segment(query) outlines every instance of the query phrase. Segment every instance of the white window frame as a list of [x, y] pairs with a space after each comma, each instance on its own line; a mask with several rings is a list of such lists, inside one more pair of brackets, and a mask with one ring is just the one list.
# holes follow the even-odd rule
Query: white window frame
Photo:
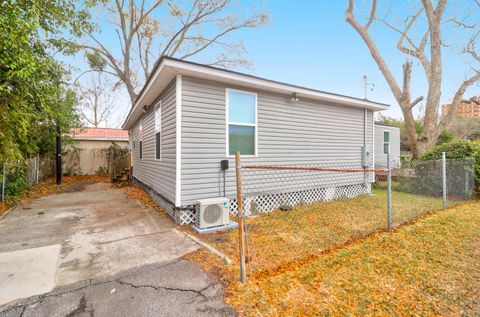
[[[249, 91], [242, 90], [229, 88], [226, 88], [225, 92], [226, 102], [226, 156], [228, 159], [236, 156], [229, 153], [229, 125], [247, 126], [255, 128], [254, 139], [254, 155], [242, 155], [242, 157], [258, 157], [258, 97], [257, 93]], [[253, 95], [255, 98], [255, 124], [248, 123], [230, 122], [229, 119], [229, 96], [228, 98], [230, 92], [236, 92]]]
[[[390, 130], [383, 130], [382, 137], [382, 151], [383, 155], [387, 156], [389, 152], [391, 155], [391, 137], [392, 135]], [[385, 143], [388, 143], [386, 142], [385, 141], [385, 133], [386, 131], [389, 135], [388, 148], [388, 153], [385, 153], [384, 148], [385, 150]]]
[[[162, 154], [163, 146], [162, 142], [163, 136], [162, 129], [162, 112], [161, 101], [155, 105], [154, 112], [154, 160], [158, 161], [162, 161], [163, 156]], [[156, 152], [157, 154], [157, 149], [156, 134], [160, 132], [160, 142], [159, 157], [157, 160]], [[157, 110], [159, 111], [160, 129], [161, 130], [157, 131]]]
[[[138, 129], [139, 139], [139, 159], [142, 160], [144, 159], [144, 150], [143, 126], [143, 119], [141, 119], [139, 123]], [[140, 141], [141, 143], [141, 148], [140, 145]]]

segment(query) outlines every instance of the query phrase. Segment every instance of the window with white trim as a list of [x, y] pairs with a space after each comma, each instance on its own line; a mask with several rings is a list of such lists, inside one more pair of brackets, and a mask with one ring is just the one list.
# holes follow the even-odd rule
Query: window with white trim
[[226, 90], [227, 110], [227, 155], [234, 155], [238, 150], [243, 155], [248, 155], [252, 156], [256, 155], [257, 115], [257, 94], [228, 89]]
[[384, 154], [388, 154], [390, 151], [390, 131], [384, 131], [383, 136], [383, 152]]
[[160, 103], [156, 105], [155, 110], [155, 132], [154, 130], [155, 136], [154, 134], [155, 140], [155, 159], [157, 160], [161, 160], [161, 136], [162, 138], [161, 132], [162, 128], [161, 121], [162, 120], [161, 113], [161, 105]]
[[139, 159], [142, 160], [143, 158], [143, 120], [141, 120], [138, 129], [139, 147]]

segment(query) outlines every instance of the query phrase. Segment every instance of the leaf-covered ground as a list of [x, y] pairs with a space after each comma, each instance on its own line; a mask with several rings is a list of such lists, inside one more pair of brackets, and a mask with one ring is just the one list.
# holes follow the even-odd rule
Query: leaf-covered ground
[[[480, 201], [475, 201], [427, 215], [413, 223], [399, 228], [391, 232], [378, 232], [365, 238], [352, 241], [349, 245], [332, 249], [317, 257], [312, 257], [268, 274], [253, 274], [246, 285], [238, 284], [238, 261], [229, 267], [204, 250], [189, 256], [206, 270], [220, 277], [226, 285], [227, 302], [242, 315], [275, 316], [326, 315], [341, 316], [385, 315], [408, 316], [480, 316], [480, 237]], [[340, 214], [350, 209], [339, 209], [336, 219], [340, 225], [345, 219]], [[355, 227], [356, 218], [347, 217], [351, 227]], [[338, 202], [339, 206], [348, 207], [348, 202]], [[270, 247], [276, 250], [276, 246], [269, 243]]]
[[[273, 212], [249, 220], [249, 241], [252, 273], [244, 285], [239, 284], [238, 243], [237, 231], [199, 236], [232, 258], [234, 262], [231, 266], [203, 248], [187, 256], [205, 270], [219, 278], [225, 287], [226, 301], [243, 316], [409, 316], [480, 316], [480, 205], [480, 201], [462, 203], [447, 210], [441, 210], [442, 200], [434, 198], [394, 192], [393, 205], [395, 230], [386, 233], [386, 199], [384, 191], [375, 191], [373, 195], [338, 201], [296, 207], [293, 212]], [[150, 205], [158, 211], [162, 212], [139, 186], [129, 186], [127, 191], [129, 195]], [[186, 230], [194, 234], [187, 226], [179, 226], [179, 230]]]
[[34, 186], [29, 190], [19, 196], [13, 197], [7, 197], [6, 201], [0, 203], [0, 215], [8, 210], [17, 204], [21, 204], [23, 201], [33, 199], [55, 193], [76, 191], [88, 184], [92, 184], [100, 182], [104, 182], [109, 183], [110, 181], [109, 175], [88, 175], [84, 176], [66, 176], [62, 177], [62, 184], [58, 186], [56, 184], [55, 178], [51, 178]]
[[[248, 230], [248, 244], [250, 256], [249, 268], [254, 275], [268, 275], [275, 272], [289, 270], [291, 266], [310, 261], [324, 253], [345, 245], [376, 232], [385, 230], [387, 226], [387, 200], [385, 191], [376, 190], [373, 195], [363, 196], [330, 202], [323, 202], [299, 206], [288, 212], [280, 211], [263, 214], [247, 220]], [[394, 226], [410, 221], [425, 213], [442, 207], [441, 199], [398, 192], [394, 192], [393, 207], [393, 222]], [[238, 258], [238, 231], [230, 231], [201, 237], [232, 258]]]

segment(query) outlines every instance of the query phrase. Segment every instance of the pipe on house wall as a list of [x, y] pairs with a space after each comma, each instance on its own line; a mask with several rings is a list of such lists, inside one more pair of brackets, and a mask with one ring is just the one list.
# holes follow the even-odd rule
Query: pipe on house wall
[[367, 135], [367, 109], [364, 109], [364, 147], [368, 146], [367, 145], [367, 139], [366, 141]]

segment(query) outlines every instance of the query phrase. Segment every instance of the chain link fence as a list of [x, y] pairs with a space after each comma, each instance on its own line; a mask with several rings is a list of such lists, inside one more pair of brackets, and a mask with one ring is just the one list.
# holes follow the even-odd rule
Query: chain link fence
[[241, 241], [245, 239], [244, 254], [246, 266], [251, 274], [269, 274], [297, 264], [377, 232], [390, 229], [412, 221], [429, 212], [457, 204], [472, 198], [475, 194], [474, 161], [464, 160], [441, 160], [439, 161], [417, 161], [392, 168], [385, 162], [367, 163], [347, 161], [305, 165], [272, 166], [260, 165], [253, 166], [237, 164], [237, 171], [240, 178], [238, 191], [241, 195], [232, 203], [238, 205], [238, 198], [243, 202], [238, 215], [246, 225], [239, 231]]
[[13, 196], [26, 187], [35, 185], [53, 176], [55, 172], [54, 166], [55, 162], [54, 157], [50, 154], [42, 154], [29, 158], [22, 162], [18, 162], [15, 164], [5, 164], [0, 167], [0, 201], [4, 201], [9, 196]]

